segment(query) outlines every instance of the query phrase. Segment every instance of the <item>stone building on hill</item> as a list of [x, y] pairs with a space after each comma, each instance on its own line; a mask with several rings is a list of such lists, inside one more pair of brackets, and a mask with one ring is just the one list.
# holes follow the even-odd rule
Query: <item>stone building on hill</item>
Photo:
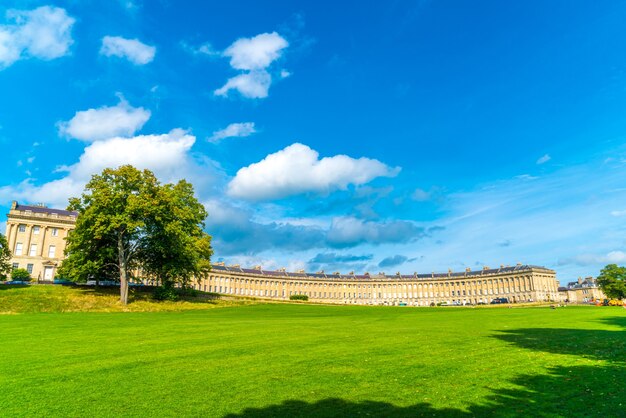
[[32, 278], [41, 282], [48, 282], [53, 281], [57, 270], [64, 258], [64, 252], [66, 243], [65, 239], [69, 233], [75, 226], [77, 212], [49, 208], [43, 205], [22, 205], [13, 200], [9, 213], [7, 214], [6, 233], [8, 244], [13, 256], [11, 261], [14, 268], [24, 268], [30, 273]]

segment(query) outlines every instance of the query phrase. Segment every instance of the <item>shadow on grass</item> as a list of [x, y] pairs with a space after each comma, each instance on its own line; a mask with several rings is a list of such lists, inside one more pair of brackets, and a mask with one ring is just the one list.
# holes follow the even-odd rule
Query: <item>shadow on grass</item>
[[[626, 331], [595, 330], [554, 328], [525, 328], [520, 329], [502, 331], [495, 338], [511, 343], [519, 347], [532, 350], [560, 354], [576, 355], [583, 358], [608, 361], [614, 363], [626, 363]], [[615, 325], [626, 329], [626, 317], [614, 317], [601, 320], [606, 324]]]
[[30, 286], [31, 285], [23, 284], [0, 284], [0, 291], [5, 290], [20, 288], [26, 288]]
[[[158, 286], [131, 286], [129, 289], [129, 299], [130, 303], [137, 301], [148, 301], [157, 303], [162, 302], [153, 298], [153, 296]], [[88, 293], [97, 296], [114, 296], [119, 297], [120, 293], [120, 286], [92, 286], [78, 285], [73, 287], [84, 293]], [[195, 291], [196, 295], [186, 294], [179, 295], [178, 301], [186, 302], [190, 303], [213, 304], [220, 299], [220, 295], [216, 294], [203, 292], [199, 291]]]
[[290, 400], [278, 405], [272, 405], [262, 408], [249, 408], [237, 414], [226, 414], [226, 418], [296, 417], [309, 418], [370, 416], [371, 417], [517, 417], [521, 416], [544, 417], [611, 417], [624, 416], [626, 390], [622, 382], [626, 371], [625, 367], [603, 367], [578, 366], [574, 367], [556, 367], [548, 370], [548, 374], [536, 375], [523, 375], [511, 381], [517, 388], [495, 390], [493, 395], [480, 404], [471, 405], [466, 409], [445, 408], [439, 409], [427, 403], [420, 403], [404, 407], [394, 405], [389, 403], [373, 401], [353, 402], [336, 398], [326, 399], [311, 403], [295, 400]]
[[[626, 332], [601, 330], [528, 328], [504, 331], [493, 337], [525, 349], [553, 353], [575, 355], [604, 362], [598, 366], [560, 366], [547, 369], [545, 374], [521, 375], [509, 381], [512, 387], [496, 390], [480, 404], [469, 405], [466, 409], [436, 408], [426, 402], [403, 407], [384, 402], [372, 401], [354, 402], [337, 398], [331, 398], [309, 403], [297, 400], [288, 400], [283, 403], [260, 408], [249, 408], [237, 414], [228, 414], [227, 418], [298, 417], [308, 418], [319, 417], [369, 416], [374, 417], [514, 417], [522, 416], [545, 417], [611, 417], [626, 416]], [[605, 318], [602, 322], [626, 328], [626, 317]]]

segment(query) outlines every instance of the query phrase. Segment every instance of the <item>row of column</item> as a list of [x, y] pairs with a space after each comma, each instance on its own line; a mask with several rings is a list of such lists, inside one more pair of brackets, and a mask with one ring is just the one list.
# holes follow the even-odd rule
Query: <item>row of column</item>
[[[44, 254], [45, 241], [48, 230], [57, 229], [59, 234], [67, 229], [57, 227], [37, 225], [28, 225], [21, 223], [7, 223], [7, 231], [8, 243], [12, 253], [15, 255], [15, 249], [16, 249], [19, 225], [25, 225], [25, 242], [22, 243], [22, 252], [21, 256], [30, 256], [30, 248], [31, 244], [37, 244], [38, 246], [35, 256], [43, 256]], [[37, 242], [33, 242], [33, 228], [37, 226], [40, 228], [39, 234], [42, 238]], [[55, 252], [55, 258], [60, 254]]]
[[[249, 296], [266, 297], [286, 299], [295, 294], [303, 294], [314, 300], [362, 300], [377, 301], [407, 299], [411, 300], [420, 299], [432, 301], [459, 300], [477, 300], [489, 296], [499, 297], [516, 296], [522, 300], [527, 300], [532, 298], [536, 288], [532, 275], [498, 278], [482, 279], [419, 283], [413, 282], [377, 283], [315, 282], [296, 280], [280, 280], [249, 278], [225, 275], [211, 275], [207, 278], [199, 281], [196, 285], [200, 290], [219, 293]], [[549, 280], [556, 283], [554, 277]], [[550, 291], [556, 285], [551, 285]]]

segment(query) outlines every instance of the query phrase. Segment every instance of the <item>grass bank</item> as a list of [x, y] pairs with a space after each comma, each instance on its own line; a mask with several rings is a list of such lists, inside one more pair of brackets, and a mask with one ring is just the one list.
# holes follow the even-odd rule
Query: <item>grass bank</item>
[[173, 312], [33, 313], [0, 316], [0, 339], [4, 355], [0, 356], [0, 416], [205, 416], [254, 417], [277, 416], [327, 417], [336, 416], [543, 416], [623, 416], [626, 396], [626, 310], [621, 308], [571, 307], [563, 308], [473, 309], [330, 306], [294, 304], [257, 304], [243, 306]]
[[178, 301], [155, 301], [152, 296], [152, 290], [144, 288], [131, 288], [129, 297], [131, 303], [123, 306], [119, 301], [119, 287], [70, 286], [48, 285], [0, 285], [0, 314], [32, 313], [43, 312], [145, 312], [195, 310], [202, 310], [228, 306], [256, 303], [253, 299], [210, 299], [203, 295], [196, 297], [185, 297]]

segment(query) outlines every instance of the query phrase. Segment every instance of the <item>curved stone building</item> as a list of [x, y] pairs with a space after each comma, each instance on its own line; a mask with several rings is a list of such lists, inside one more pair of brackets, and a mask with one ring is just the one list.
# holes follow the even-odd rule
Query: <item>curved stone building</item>
[[426, 306], [439, 303], [454, 305], [489, 303], [495, 299], [506, 298], [510, 303], [524, 302], [557, 301], [559, 296], [555, 271], [542, 267], [529, 265], [503, 266], [495, 270], [484, 266], [483, 270], [458, 272], [403, 275], [369, 274], [358, 275], [354, 274], [289, 272], [283, 269], [276, 271], [265, 271], [259, 266], [249, 269], [217, 263], [213, 265], [212, 270], [207, 276], [196, 281], [193, 286], [199, 290], [223, 294], [283, 300], [288, 300], [291, 295], [307, 295], [310, 301], [341, 304]]

